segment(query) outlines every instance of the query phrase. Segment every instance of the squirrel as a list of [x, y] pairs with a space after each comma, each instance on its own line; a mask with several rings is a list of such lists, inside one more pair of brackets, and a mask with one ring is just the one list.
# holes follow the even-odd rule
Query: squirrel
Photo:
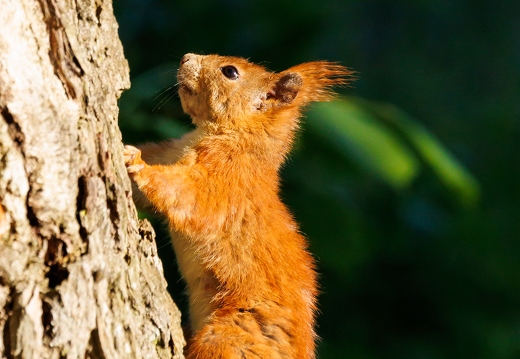
[[310, 102], [330, 100], [333, 96], [332, 86], [347, 84], [352, 73], [346, 68], [333, 62], [319, 61], [304, 63], [276, 73], [242, 58], [213, 55], [198, 55], [189, 53], [182, 57], [178, 71], [178, 91], [183, 109], [197, 128], [180, 139], [156, 144], [146, 144], [139, 147], [125, 146], [124, 158], [128, 173], [135, 184], [134, 199], [138, 205], [152, 207], [167, 218], [180, 272], [187, 284], [190, 312], [191, 337], [185, 350], [187, 359], [314, 359], [316, 335], [314, 329], [317, 289], [315, 261], [307, 250], [307, 243], [291, 214], [279, 197], [279, 170], [290, 150], [298, 127], [302, 108]]

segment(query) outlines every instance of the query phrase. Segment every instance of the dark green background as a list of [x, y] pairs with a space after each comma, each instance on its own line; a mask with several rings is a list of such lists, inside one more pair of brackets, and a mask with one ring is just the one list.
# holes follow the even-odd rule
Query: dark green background
[[[520, 1], [506, 0], [484, 1], [320, 1], [316, 0], [216, 1], [114, 0], [114, 6], [126, 55], [130, 63], [133, 88], [122, 96], [120, 124], [127, 144], [178, 136], [190, 128], [173, 89], [160, 93], [174, 84], [178, 60], [187, 52], [243, 56], [277, 71], [301, 62], [320, 59], [339, 61], [358, 72], [355, 86], [346, 90], [339, 105], [314, 106], [310, 110], [293, 153], [283, 170], [283, 196], [311, 243], [311, 249], [318, 260], [322, 290], [317, 331], [322, 338], [318, 348], [319, 358], [520, 358], [520, 158]], [[413, 173], [396, 180], [392, 160], [401, 158], [376, 139], [373, 129], [397, 143], [415, 162]], [[166, 273], [175, 272], [167, 237], [158, 238]], [[182, 284], [171, 274], [170, 288], [177, 301], [181, 301]]]

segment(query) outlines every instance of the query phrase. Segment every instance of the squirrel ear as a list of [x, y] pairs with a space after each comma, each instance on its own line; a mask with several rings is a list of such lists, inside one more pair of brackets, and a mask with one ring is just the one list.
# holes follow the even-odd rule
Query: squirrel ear
[[350, 83], [352, 78], [352, 72], [348, 69], [334, 62], [322, 61], [313, 61], [294, 66], [283, 72], [297, 75], [302, 83], [298, 98], [298, 104], [303, 106], [314, 101], [328, 101], [334, 97], [333, 86], [342, 85], [346, 85]]
[[282, 103], [286, 104], [290, 103], [295, 99], [299, 92], [303, 84], [303, 80], [300, 74], [296, 73], [288, 73], [283, 76], [275, 83], [274, 87], [267, 95], [267, 99], [272, 98]]

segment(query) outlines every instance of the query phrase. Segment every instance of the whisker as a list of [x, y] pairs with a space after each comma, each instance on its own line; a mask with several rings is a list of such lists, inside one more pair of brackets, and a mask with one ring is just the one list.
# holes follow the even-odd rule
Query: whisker
[[160, 245], [157, 246], [158, 250], [168, 247], [170, 245], [170, 241], [168, 240], [169, 241], [164, 241], [164, 243]]
[[[174, 87], [172, 86], [169, 87], [163, 90], [153, 98], [153, 101], [155, 101], [161, 96], [169, 91]], [[159, 91], [161, 90], [157, 90], [156, 93]]]
[[[167, 93], [163, 91], [163, 92], [165, 95], [153, 109], [152, 112], [155, 112], [156, 110], [160, 110], [164, 105], [176, 95], [176, 92], [174, 91], [170, 92], [172, 93]], [[171, 90], [174, 87], [170, 87]], [[157, 97], [161, 96], [162, 95], [158, 95]]]

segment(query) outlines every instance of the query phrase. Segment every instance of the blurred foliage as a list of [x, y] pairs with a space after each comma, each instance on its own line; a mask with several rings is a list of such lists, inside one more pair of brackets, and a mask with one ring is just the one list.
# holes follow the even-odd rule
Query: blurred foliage
[[[133, 86], [121, 99], [120, 125], [126, 142], [136, 143], [180, 136], [192, 128], [189, 119], [182, 113], [175, 88], [177, 62], [185, 52], [214, 53], [247, 57], [277, 71], [301, 62], [319, 59], [337, 60], [357, 71], [359, 80], [335, 102], [310, 106], [294, 150], [283, 170], [283, 196], [311, 243], [311, 249], [319, 261], [321, 289], [318, 334], [323, 338], [319, 346], [319, 358], [520, 358], [520, 162], [516, 157], [520, 151], [520, 2], [503, 0], [489, 1], [359, 1], [305, 0], [227, 1], [115, 0], [114, 6], [120, 25], [120, 34], [130, 63]], [[172, 250], [162, 224], [156, 222], [165, 270], [175, 299], [182, 302], [182, 285], [175, 273]]]

